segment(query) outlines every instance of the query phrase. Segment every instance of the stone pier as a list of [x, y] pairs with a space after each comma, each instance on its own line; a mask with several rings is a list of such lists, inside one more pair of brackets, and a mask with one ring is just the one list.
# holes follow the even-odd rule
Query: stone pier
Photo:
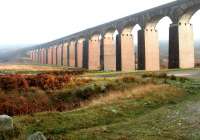
[[57, 65], [60, 66], [62, 65], [62, 61], [61, 63], [62, 57], [62, 44], [58, 44], [60, 45], [57, 45], [56, 49], [57, 55], [56, 54], [57, 58]]
[[128, 33], [126, 34], [119, 34], [117, 37], [117, 70], [120, 71], [131, 71], [135, 70], [135, 59], [134, 55], [135, 55], [134, 51], [133, 38], [132, 34]]
[[78, 39], [77, 46], [77, 67], [79, 68], [83, 68], [83, 45], [84, 47], [83, 43], [84, 41], [85, 40], [81, 39], [79, 41]]
[[63, 53], [62, 64], [65, 66], [67, 66], [67, 53], [68, 55], [67, 51], [68, 43], [64, 43], [63, 48]]
[[156, 71], [160, 70], [159, 50], [159, 45], [158, 32], [154, 29], [156, 28], [145, 28], [145, 30], [142, 30], [138, 31], [138, 68], [139, 70]]
[[39, 64], [43, 64], [43, 49], [40, 49], [39, 52]]
[[69, 47], [69, 66], [73, 68], [75, 67], [75, 48], [76, 42], [75, 41], [71, 41]]
[[112, 37], [112, 33], [111, 35], [105, 35], [103, 41], [103, 69], [106, 71], [115, 71], [116, 69], [116, 40]]
[[47, 55], [47, 64], [52, 65], [53, 64], [52, 59], [53, 61], [52, 56], [52, 48], [50, 48], [52, 47], [48, 48]]
[[170, 25], [169, 34], [169, 68], [194, 68], [195, 64], [194, 50], [194, 46], [193, 29], [192, 24], [186, 23], [181, 23], [181, 22], [178, 24], [172, 24]]
[[37, 50], [39, 49], [35, 50], [35, 62], [38, 63], [39, 63], [39, 50]]
[[32, 61], [34, 64], [36, 60], [35, 57], [35, 50], [33, 50], [32, 53]]
[[53, 51], [52, 55], [53, 53], [52, 57], [53, 55], [53, 65], [56, 65], [57, 63], [57, 51], [56, 46], [53, 46], [52, 51]]
[[98, 35], [95, 35], [97, 36], [93, 36], [89, 41], [88, 48], [88, 69], [91, 70], [100, 70], [101, 66], [100, 65], [100, 52], [101, 40], [100, 40]]

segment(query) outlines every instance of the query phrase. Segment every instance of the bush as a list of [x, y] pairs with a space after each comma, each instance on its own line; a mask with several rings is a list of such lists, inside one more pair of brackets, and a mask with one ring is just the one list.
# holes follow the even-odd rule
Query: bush
[[171, 79], [169, 80], [177, 80], [177, 77], [173, 75], [172, 74], [169, 78]]
[[124, 77], [123, 77], [119, 80], [123, 80], [121, 81], [127, 83], [133, 82], [136, 82], [136, 78], [132, 76], [126, 76]]
[[20, 75], [15, 74], [11, 75], [0, 75], [0, 89], [4, 90], [5, 91], [28, 91], [29, 87], [38, 87], [44, 90], [49, 90], [60, 89], [64, 87], [66, 85], [71, 81], [71, 76], [69, 75], [56, 75], [45, 74], [31, 75]]
[[29, 86], [24, 76], [22, 75], [1, 75], [0, 78], [0, 87], [1, 89], [6, 91], [15, 90], [25, 90], [27, 91], [29, 87]]
[[30, 87], [38, 87], [45, 90], [49, 90], [60, 89], [64, 87], [64, 86], [70, 82], [71, 78], [71, 76], [67, 75], [62, 76], [58, 76], [47, 74], [39, 74], [35, 76], [30, 76], [25, 79], [27, 80]]
[[1, 101], [0, 108], [0, 114], [6, 114], [10, 116], [27, 114], [44, 111], [52, 110], [52, 103], [50, 97], [43, 91], [34, 89], [33, 91], [36, 93], [29, 92], [28, 94], [20, 95], [18, 93], [12, 94], [8, 94], [0, 93], [0, 103]]
[[157, 73], [152, 72], [148, 73], [142, 74], [142, 77], [145, 78], [150, 78], [148, 77], [155, 78], [167, 78], [168, 77], [166, 73]]

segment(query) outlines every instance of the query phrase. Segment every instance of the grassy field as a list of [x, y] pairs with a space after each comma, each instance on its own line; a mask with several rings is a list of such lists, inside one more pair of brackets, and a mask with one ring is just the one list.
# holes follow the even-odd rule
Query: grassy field
[[28, 65], [16, 64], [0, 64], [0, 73], [3, 74], [16, 74], [14, 73], [21, 74], [34, 74], [42, 72], [51, 71], [59, 70], [63, 70], [63, 67], [59, 67], [44, 65], [30, 65], [26, 64]]
[[26, 140], [29, 135], [39, 131], [43, 132], [47, 139], [52, 140], [199, 140], [200, 138], [200, 93], [200, 79], [193, 78], [195, 79], [180, 78], [173, 76], [167, 76], [163, 73], [150, 73], [138, 72], [134, 73], [104, 72], [88, 72], [83, 75], [79, 76], [80, 79], [85, 78], [91, 78], [92, 81], [82, 84], [77, 84], [75, 80], [67, 89], [60, 89], [47, 94], [57, 95], [55, 97], [62, 100], [64, 102], [78, 103], [75, 108], [61, 112], [52, 111], [50, 112], [33, 113], [26, 115], [14, 117], [14, 124], [16, 132], [14, 134], [14, 140]]
[[49, 139], [56, 140], [106, 140], [104, 139], [113, 140], [131, 140], [135, 139], [153, 140], [160, 139], [164, 140], [173, 139], [181, 140], [200, 139], [199, 131], [200, 131], [199, 117], [200, 113], [199, 107], [200, 103], [200, 85], [199, 81], [180, 79], [172, 80], [170, 79], [166, 81], [160, 78], [149, 84], [133, 86], [127, 89], [116, 91], [110, 91], [105, 95], [101, 96], [83, 104], [81, 108], [66, 112], [47, 112], [34, 114], [25, 116], [15, 117], [14, 121], [16, 126], [23, 130], [19, 139], [25, 139], [28, 135], [41, 130]]

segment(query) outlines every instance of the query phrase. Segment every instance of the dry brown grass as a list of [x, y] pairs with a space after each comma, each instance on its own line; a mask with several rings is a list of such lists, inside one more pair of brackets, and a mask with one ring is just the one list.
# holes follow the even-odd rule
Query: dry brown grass
[[[160, 85], [146, 84], [148, 85], [144, 85], [132, 88], [128, 90], [122, 91], [112, 91], [105, 95], [100, 97], [99, 98], [94, 100], [89, 103], [88, 102], [88, 106], [92, 106], [104, 104], [111, 104], [117, 102], [121, 101], [119, 100], [130, 99], [135, 99], [148, 98], [147, 95], [152, 94], [151, 96], [156, 96], [157, 99], [164, 100], [170, 96], [171, 97], [178, 97], [183, 95], [184, 91], [175, 87], [173, 87], [168, 85], [162, 84], [164, 85]], [[85, 105], [86, 104], [82, 105], [85, 106]]]
[[54, 70], [58, 70], [62, 69], [58, 67], [44, 66], [30, 65], [20, 65], [6, 64], [0, 64], [0, 70], [17, 70], [15, 71], [20, 70], [27, 71], [25, 70], [30, 71], [28, 70], [35, 71], [49, 71]]

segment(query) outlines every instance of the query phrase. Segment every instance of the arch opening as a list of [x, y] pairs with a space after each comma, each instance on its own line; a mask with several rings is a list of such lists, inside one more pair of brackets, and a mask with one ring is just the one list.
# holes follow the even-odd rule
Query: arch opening
[[160, 69], [167, 69], [169, 66], [169, 30], [170, 24], [172, 24], [173, 23], [171, 19], [167, 16], [166, 16], [162, 18], [157, 22], [157, 23], [155, 27], [156, 31], [158, 32], [159, 46], [159, 53], [160, 65]]
[[200, 9], [193, 13], [192, 17], [191, 15], [191, 20], [190, 18], [189, 23], [191, 23], [193, 26], [194, 44], [195, 52], [194, 50], [195, 56], [195, 67], [200, 67], [200, 37], [199, 33], [200, 31], [199, 27], [200, 23], [199, 17], [200, 19]]
[[133, 28], [131, 32], [133, 36], [133, 42], [134, 46], [135, 50], [134, 48], [135, 52], [134, 51], [135, 54], [135, 68], [138, 69], [138, 31], [142, 29], [140, 25], [138, 24], [136, 24]]

